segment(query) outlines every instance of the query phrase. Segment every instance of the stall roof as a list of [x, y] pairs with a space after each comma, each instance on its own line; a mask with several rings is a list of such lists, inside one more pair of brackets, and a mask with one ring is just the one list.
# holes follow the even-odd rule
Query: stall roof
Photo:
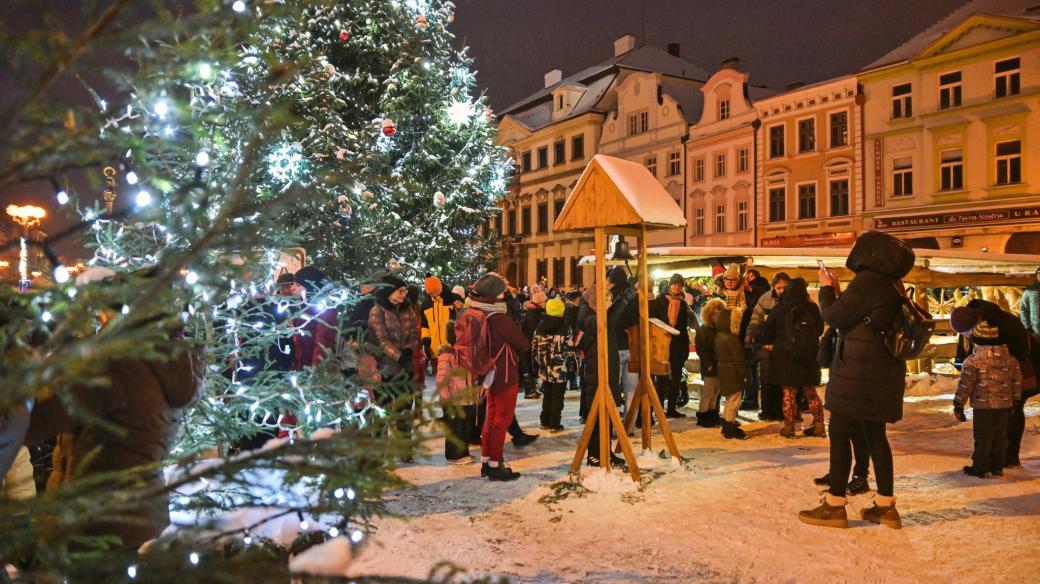
[[[655, 272], [678, 272], [688, 276], [710, 276], [712, 267], [722, 263], [735, 262], [745, 264], [750, 257], [752, 267], [792, 270], [798, 269], [811, 270], [818, 269], [817, 261], [822, 260], [829, 269], [843, 270], [850, 248], [761, 248], [739, 247], [659, 247], [648, 249], [648, 263]], [[917, 268], [913, 274], [932, 273], [968, 276], [972, 274], [1010, 276], [1031, 276], [1040, 264], [1040, 255], [1018, 254], [999, 254], [953, 250], [937, 250], [915, 249]], [[594, 263], [595, 256], [585, 256], [580, 263]], [[965, 276], [966, 284], [972, 279]]]

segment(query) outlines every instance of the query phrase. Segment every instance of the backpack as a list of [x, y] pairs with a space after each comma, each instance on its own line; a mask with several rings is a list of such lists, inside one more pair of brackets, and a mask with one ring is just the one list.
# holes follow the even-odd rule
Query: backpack
[[935, 323], [931, 319], [931, 315], [911, 300], [899, 284], [894, 284], [901, 294], [901, 303], [897, 313], [889, 327], [882, 329], [873, 326], [868, 315], [863, 321], [877, 331], [890, 354], [897, 359], [905, 361], [918, 358], [928, 344], [935, 328]]
[[800, 356], [817, 354], [819, 346], [819, 338], [812, 320], [807, 312], [796, 307], [787, 312], [785, 326], [788, 336], [786, 345], [792, 355]]
[[487, 373], [493, 369], [498, 355], [490, 356], [490, 333], [487, 313], [475, 308], [471, 308], [464, 311], [455, 321], [454, 330], [456, 341], [454, 348], [459, 361], [459, 365], [471, 373], [476, 380], [481, 380]]

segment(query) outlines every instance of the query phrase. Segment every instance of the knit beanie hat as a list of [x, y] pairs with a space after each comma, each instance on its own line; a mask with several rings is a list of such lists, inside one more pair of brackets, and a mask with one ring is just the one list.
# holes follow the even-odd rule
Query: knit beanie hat
[[531, 297], [531, 301], [538, 306], [545, 306], [548, 298], [545, 292], [539, 289], [532, 293]]
[[775, 274], [772, 280], [772, 285], [776, 285], [778, 283], [782, 281], [786, 282], [790, 282], [791, 280], [790, 276], [786, 272], [782, 272], [782, 271]]
[[676, 273], [671, 276], [669, 282], [669, 286], [678, 285], [682, 288], [686, 287], [685, 286], [685, 280], [681, 274]]
[[616, 286], [621, 286], [626, 285], [628, 281], [628, 277], [623, 266], [616, 266], [611, 269], [608, 275], [608, 281]]
[[565, 305], [563, 301], [558, 298], [550, 299], [546, 304], [546, 315], [558, 317], [563, 316], [565, 309]]
[[969, 307], [958, 307], [951, 314], [951, 326], [955, 332], [962, 334], [966, 334], [972, 331], [981, 319], [981, 314], [977, 309]]
[[426, 293], [432, 296], [442, 293], [443, 287], [441, 280], [437, 277], [431, 275], [424, 280], [424, 289]]
[[980, 320], [971, 331], [970, 335], [973, 342], [980, 345], [992, 345], [1001, 344], [999, 341], [999, 329], [995, 326], [991, 326], [986, 320]]
[[506, 285], [505, 281], [501, 276], [494, 272], [489, 272], [481, 277], [473, 284], [473, 292], [477, 295], [486, 298], [496, 298], [506, 292]]
[[465, 289], [460, 285], [457, 285], [452, 289], [452, 293], [457, 296], [460, 300], [465, 299], [466, 295]]
[[315, 293], [328, 283], [326, 275], [320, 270], [312, 266], [305, 266], [295, 273], [294, 278], [297, 283], [306, 289], [309, 294]]

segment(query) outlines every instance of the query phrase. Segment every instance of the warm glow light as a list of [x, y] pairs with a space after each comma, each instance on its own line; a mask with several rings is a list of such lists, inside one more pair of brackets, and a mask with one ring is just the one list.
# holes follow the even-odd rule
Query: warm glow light
[[7, 214], [13, 218], [18, 223], [24, 227], [29, 228], [38, 225], [40, 221], [46, 216], [46, 211], [40, 207], [29, 205], [20, 206], [11, 204], [6, 209]]

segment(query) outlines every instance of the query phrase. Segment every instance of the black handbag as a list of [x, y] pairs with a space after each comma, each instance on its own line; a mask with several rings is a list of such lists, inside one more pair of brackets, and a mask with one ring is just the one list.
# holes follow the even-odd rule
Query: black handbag
[[821, 338], [816, 357], [817, 364], [822, 368], [830, 368], [838, 349], [838, 345], [840, 338], [836, 328], [832, 327], [828, 327]]

